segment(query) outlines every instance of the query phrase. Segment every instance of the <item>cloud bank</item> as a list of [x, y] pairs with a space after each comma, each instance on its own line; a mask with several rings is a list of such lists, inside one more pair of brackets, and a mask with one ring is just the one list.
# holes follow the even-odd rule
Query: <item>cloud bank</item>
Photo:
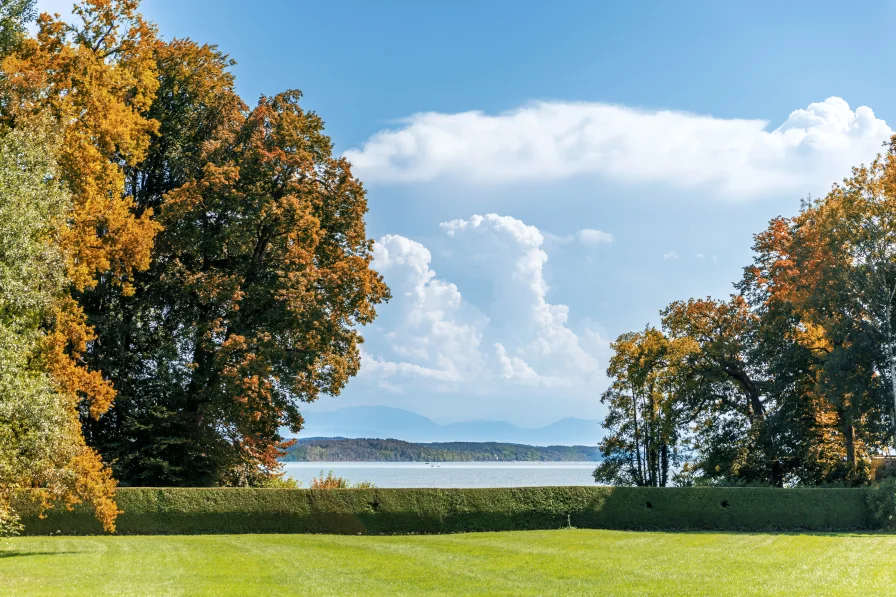
[[652, 111], [599, 103], [539, 102], [495, 116], [476, 111], [451, 114], [421, 113], [408, 117], [400, 128], [375, 133], [362, 147], [344, 152], [363, 180], [396, 183], [424, 182], [450, 178], [471, 183], [485, 184], [562, 179], [577, 176], [596, 176], [626, 184], [656, 183], [681, 188], [707, 187], [724, 196], [748, 198], [778, 192], [804, 193], [832, 183], [847, 175], [851, 166], [870, 160], [894, 131], [865, 105], [854, 110], [841, 98], [833, 97], [792, 112], [783, 124], [769, 131], [770, 123], [762, 120], [727, 119], [669, 111]]

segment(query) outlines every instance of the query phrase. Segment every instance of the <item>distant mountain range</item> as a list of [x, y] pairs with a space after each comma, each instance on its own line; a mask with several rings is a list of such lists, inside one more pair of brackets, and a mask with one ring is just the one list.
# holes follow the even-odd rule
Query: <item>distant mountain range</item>
[[598, 421], [575, 418], [565, 418], [540, 428], [522, 428], [503, 421], [490, 421], [482, 420], [441, 425], [426, 417], [406, 410], [383, 406], [354, 406], [328, 412], [306, 413], [306, 426], [298, 437], [324, 437], [397, 439], [409, 442], [501, 442], [539, 446], [558, 445], [596, 446], [602, 434], [600, 425]]

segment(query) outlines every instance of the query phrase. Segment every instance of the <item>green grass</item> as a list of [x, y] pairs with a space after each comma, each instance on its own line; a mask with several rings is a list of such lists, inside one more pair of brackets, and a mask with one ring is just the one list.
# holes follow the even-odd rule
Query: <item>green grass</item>
[[876, 534], [838, 535], [683, 533], [628, 532], [593, 530], [557, 530], [422, 536], [253, 535], [63, 537], [0, 539], [0, 596], [118, 596], [349, 595], [665, 595], [892, 595], [896, 584], [896, 536]]

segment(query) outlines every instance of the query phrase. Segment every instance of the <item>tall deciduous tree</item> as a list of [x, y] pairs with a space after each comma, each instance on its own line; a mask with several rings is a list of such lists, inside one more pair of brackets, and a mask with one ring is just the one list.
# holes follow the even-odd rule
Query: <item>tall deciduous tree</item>
[[[869, 311], [868, 293], [856, 292], [856, 276], [863, 276], [865, 258], [857, 259], [851, 246], [882, 221], [869, 213], [844, 215], [844, 188], [858, 195], [855, 176], [820, 200], [805, 204], [801, 214], [789, 220], [777, 219], [757, 239], [754, 264], [747, 268], [739, 287], [749, 299], [766, 330], [757, 349], [765, 353], [777, 387], [784, 380], [797, 383], [804, 399], [802, 404], [792, 395], [785, 411], [793, 421], [799, 412], [815, 421], [800, 433], [791, 428], [790, 437], [800, 437], [803, 443], [804, 474], [814, 465], [816, 478], [859, 482], [868, 477], [868, 456], [881, 445], [881, 435], [888, 417], [884, 393], [887, 389], [885, 363], [882, 320]], [[845, 199], [855, 210], [855, 200]]]
[[[783, 472], [776, 445], [774, 433], [768, 421], [778, 405], [766, 390], [768, 373], [763, 361], [753, 353], [759, 320], [739, 294], [726, 301], [695, 299], [673, 303], [662, 312], [663, 327], [674, 340], [690, 339], [698, 348], [691, 352], [683, 366], [687, 371], [687, 384], [682, 386], [680, 398], [689, 402], [698, 422], [695, 433], [697, 450], [702, 459], [700, 467], [706, 475], [712, 476], [720, 472], [779, 485], [783, 483]], [[732, 468], [726, 471], [721, 465], [727, 462]]]
[[809, 484], [835, 481], [843, 468], [844, 448], [839, 431], [837, 411], [819, 377], [826, 357], [833, 349], [825, 329], [812, 316], [808, 289], [819, 282], [819, 268], [831, 258], [812, 235], [794, 220], [779, 217], [772, 220], [767, 229], [755, 236], [753, 263], [745, 268], [743, 278], [736, 286], [758, 322], [750, 347], [751, 358], [763, 364], [766, 374], [762, 386], [767, 398], [775, 406], [768, 431], [774, 434], [779, 462], [788, 481]]
[[[106, 280], [123, 294], [131, 293], [134, 271], [148, 268], [153, 238], [158, 228], [149, 211], [138, 213], [132, 197], [125, 193], [124, 167], [142, 161], [157, 123], [145, 116], [158, 85], [152, 51], [156, 43], [154, 30], [137, 12], [138, 0], [85, 0], [74, 10], [81, 23], [75, 27], [46, 14], [39, 16], [37, 37], [23, 39], [2, 62], [0, 129], [13, 130], [28, 126], [35, 119], [52, 118], [60, 134], [58, 175], [70, 193], [73, 205], [59, 234], [70, 288], [78, 293]], [[112, 384], [97, 371], [88, 369], [84, 360], [88, 346], [97, 340], [79, 304], [72, 298], [57, 301], [44, 344], [45, 365], [59, 388], [73, 401], [81, 400], [88, 415], [97, 418], [109, 408], [115, 393]]]
[[684, 356], [694, 347], [689, 341], [670, 341], [661, 331], [648, 327], [643, 332], [622, 334], [612, 345], [614, 353], [606, 373], [613, 381], [600, 400], [610, 409], [604, 424], [609, 432], [600, 444], [603, 460], [593, 474], [598, 482], [614, 484], [645, 486], [666, 486], [670, 479], [670, 469], [681, 462], [679, 447], [684, 404], [677, 400], [678, 366]]
[[[183, 343], [190, 317], [202, 318], [202, 314], [180, 310], [171, 292], [180, 293], [166, 272], [173, 266], [172, 257], [179, 249], [160, 237], [150, 270], [135, 274], [134, 292], [126, 296], [117, 290], [113, 280], [104, 279], [78, 297], [100, 339], [92, 345], [88, 356], [92, 365], [115, 381], [118, 395], [111, 411], [96, 425], [87, 419], [85, 428], [89, 441], [115, 462], [116, 473], [125, 483], [138, 485], [211, 484], [221, 482], [220, 462], [225, 445], [213, 431], [206, 436], [206, 426], [194, 427], [183, 413], [190, 372]], [[200, 45], [188, 40], [175, 40], [155, 46], [159, 86], [148, 116], [159, 123], [159, 133], [153, 136], [144, 161], [127, 169], [127, 188], [135, 199], [138, 212], [159, 213], [168, 193], [203, 177], [210, 151], [232, 136], [245, 119], [246, 107], [233, 91], [233, 76], [228, 70], [232, 62], [213, 46]]]
[[10, 530], [15, 521], [12, 496], [17, 489], [29, 488], [39, 490], [47, 501], [63, 501], [67, 506], [88, 499], [107, 529], [113, 529], [117, 509], [114, 502], [114, 482], [96, 453], [85, 445], [78, 420], [78, 404], [71, 394], [61, 389], [49, 373], [43, 347], [46, 340], [45, 323], [54, 316], [55, 305], [64, 295], [67, 286], [65, 260], [59, 245], [59, 234], [69, 213], [70, 203], [50, 156], [54, 147], [51, 137], [37, 129], [26, 127], [0, 136], [0, 533]]
[[93, 365], [116, 376], [120, 392], [115, 408], [97, 425], [89, 425], [90, 440], [117, 463], [116, 471], [124, 483], [178, 485], [186, 484], [255, 483], [277, 470], [282, 426], [297, 430], [303, 425], [298, 405], [325, 393], [336, 394], [359, 368], [359, 326], [373, 320], [375, 305], [389, 296], [380, 276], [370, 269], [372, 243], [365, 234], [366, 194], [345, 160], [334, 156], [320, 118], [300, 108], [298, 91], [263, 99], [249, 111], [233, 93], [228, 60], [215, 49], [182, 40], [157, 49], [161, 85], [149, 114], [160, 122], [161, 135], [153, 140], [146, 161], [128, 174], [139, 208], [156, 210], [161, 226], [150, 270], [136, 277], [133, 297], [111, 298], [102, 286], [85, 294], [85, 302], [101, 333], [91, 355]]
[[[835, 187], [827, 197], [812, 208], [816, 215], [817, 233], [832, 253], [841, 257], [829, 267], [829, 277], [842, 291], [833, 296], [839, 299], [836, 306], [827, 310], [847, 314], [840, 318], [841, 326], [853, 331], [847, 337], [854, 352], [878, 347], [878, 359], [871, 355], [858, 366], [865, 370], [864, 378], [869, 378], [875, 373], [882, 375], [890, 394], [890, 412], [893, 444], [896, 448], [896, 308], [896, 171], [896, 138], [893, 138], [885, 155], [880, 156], [869, 165], [854, 168], [851, 177]], [[815, 300], [830, 303], [830, 298], [819, 293]], [[850, 388], [843, 393], [853, 397], [856, 391]]]

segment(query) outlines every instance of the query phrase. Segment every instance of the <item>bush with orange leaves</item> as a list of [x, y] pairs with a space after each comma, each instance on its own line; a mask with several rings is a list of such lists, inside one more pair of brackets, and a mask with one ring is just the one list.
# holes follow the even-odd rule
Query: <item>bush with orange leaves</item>
[[311, 489], [341, 489], [350, 487], [349, 481], [345, 478], [334, 476], [332, 469], [325, 478], [323, 469], [320, 473], [320, 477], [313, 478], [311, 485]]
[[331, 489], [345, 489], [349, 488], [358, 489], [373, 489], [377, 487], [373, 483], [365, 481], [357, 483], [353, 485], [346, 479], [342, 477], [334, 476], [333, 471], [330, 471], [325, 478], [323, 469], [320, 473], [320, 477], [312, 478], [311, 489], [320, 489], [324, 490]]

